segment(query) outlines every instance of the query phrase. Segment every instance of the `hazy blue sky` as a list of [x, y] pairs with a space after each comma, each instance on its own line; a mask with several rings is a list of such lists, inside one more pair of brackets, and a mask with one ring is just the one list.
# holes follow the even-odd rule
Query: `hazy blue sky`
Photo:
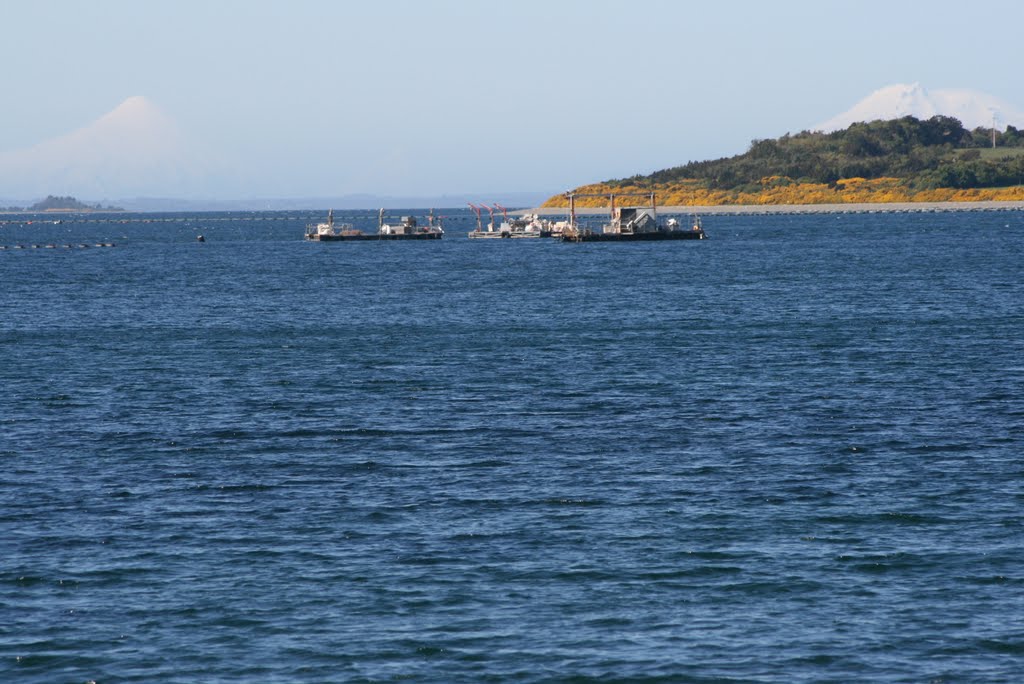
[[778, 0], [771, 2], [639, 0], [480, 0], [265, 1], [7, 0], [0, 9], [3, 110], [0, 153], [30, 146], [85, 125], [133, 95], [146, 95], [227, 166], [205, 189], [210, 196], [305, 196], [362, 192], [421, 195], [452, 192], [555, 191], [588, 182], [744, 152], [751, 140], [806, 129], [844, 110], [874, 90], [893, 83], [919, 82], [927, 88], [972, 88], [1023, 106], [1020, 35], [1024, 10], [1019, 0], [966, 2]]

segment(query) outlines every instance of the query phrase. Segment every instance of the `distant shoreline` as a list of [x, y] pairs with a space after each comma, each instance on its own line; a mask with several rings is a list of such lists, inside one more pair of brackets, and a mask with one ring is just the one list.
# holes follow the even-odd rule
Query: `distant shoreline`
[[[668, 214], [735, 215], [872, 213], [895, 213], [973, 211], [1003, 211], [1024, 210], [1024, 201], [979, 201], [975, 202], [916, 202], [894, 203], [863, 203], [780, 205], [716, 205], [694, 206], [658, 206], [657, 211]], [[540, 216], [566, 216], [568, 208], [534, 208], [515, 211], [516, 214], [536, 214]], [[608, 214], [609, 208], [576, 208], [576, 214], [590, 216]]]
[[112, 213], [125, 212], [123, 208], [116, 207], [100, 208], [77, 208], [61, 207], [59, 208], [48, 208], [41, 211], [32, 212], [35, 213]]
[[[799, 204], [750, 205], [658, 205], [657, 210], [662, 213], [680, 215], [756, 215], [872, 213], [911, 213], [991, 211], [1024, 211], [1024, 201], [995, 201], [951, 202], [942, 202]], [[308, 207], [303, 209], [234, 210], [212, 209], [205, 210], [173, 209], [148, 210], [102, 209], [55, 209], [31, 211], [27, 210], [15, 211], [0, 209], [0, 215], [32, 215], [40, 217], [73, 214], [151, 214], [189, 212], [196, 214], [264, 211], [271, 212], [319, 211], [320, 207]], [[518, 216], [529, 214], [550, 217], [567, 216], [568, 208], [537, 208], [510, 209], [509, 214]], [[582, 216], [595, 216], [606, 215], [610, 209], [606, 207], [577, 207], [576, 214]], [[377, 211], [372, 207], [362, 209], [348, 209], [342, 211]], [[435, 206], [438, 211], [453, 208], [462, 208]], [[405, 207], [411, 211], [427, 207]]]

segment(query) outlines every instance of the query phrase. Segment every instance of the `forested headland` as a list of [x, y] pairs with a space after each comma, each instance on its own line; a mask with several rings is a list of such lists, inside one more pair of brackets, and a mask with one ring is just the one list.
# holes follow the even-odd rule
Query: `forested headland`
[[51, 212], [55, 211], [78, 212], [105, 211], [115, 212], [125, 211], [121, 208], [110, 205], [105, 207], [100, 204], [88, 204], [80, 201], [72, 196], [57, 196], [49, 195], [44, 199], [39, 201], [26, 208], [24, 207], [12, 206], [0, 208], [0, 211], [13, 212]]
[[[828, 133], [807, 131], [774, 139], [754, 140], [745, 154], [715, 160], [695, 162], [653, 173], [581, 186], [573, 192], [605, 194], [654, 191], [660, 205], [799, 204], [1007, 200], [1024, 202], [1024, 132], [1010, 125], [1003, 132], [982, 128], [967, 130], [956, 118], [938, 115], [924, 121], [908, 115], [899, 119], [857, 123], [844, 130]], [[544, 207], [566, 206], [567, 199], [561, 194], [546, 201]], [[578, 206], [604, 206], [606, 199], [578, 200]]]

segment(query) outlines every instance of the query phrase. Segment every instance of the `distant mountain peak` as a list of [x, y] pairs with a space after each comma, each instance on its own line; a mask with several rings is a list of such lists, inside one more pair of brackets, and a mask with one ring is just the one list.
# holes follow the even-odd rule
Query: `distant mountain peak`
[[202, 155], [191, 147], [175, 121], [145, 96], [137, 95], [125, 99], [113, 109], [81, 128], [26, 148], [0, 156], [0, 182], [9, 192], [28, 196], [37, 196], [54, 193], [108, 198], [152, 194], [186, 193], [200, 185], [207, 171]]
[[127, 98], [116, 107], [96, 120], [92, 125], [127, 124], [139, 124], [144, 123], [151, 126], [156, 125], [171, 125], [171, 120], [161, 109], [144, 96], [138, 95]]
[[148, 109], [156, 107], [145, 95], [135, 95], [127, 97], [114, 111], [128, 110], [137, 109]]
[[118, 106], [87, 125], [64, 136], [42, 143], [38, 147], [60, 144], [101, 152], [107, 158], [112, 154], [119, 157], [138, 160], [142, 158], [169, 154], [183, 145], [183, 136], [175, 121], [144, 96], [133, 96], [121, 102]]
[[928, 90], [917, 82], [909, 84], [893, 84], [875, 91], [846, 111], [812, 128], [827, 132], [844, 129], [856, 122], [895, 119], [910, 115], [923, 120], [939, 115], [956, 117], [968, 129], [993, 126], [993, 117], [997, 127], [1004, 130], [1007, 125], [1024, 128], [1024, 111], [992, 95], [967, 89], [950, 89]]

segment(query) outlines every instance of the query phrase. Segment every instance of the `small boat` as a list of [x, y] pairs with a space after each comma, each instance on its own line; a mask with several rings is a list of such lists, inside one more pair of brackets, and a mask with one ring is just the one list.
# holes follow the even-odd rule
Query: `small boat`
[[348, 223], [334, 224], [333, 210], [329, 210], [326, 222], [306, 226], [305, 239], [313, 241], [356, 241], [379, 240], [412, 240], [439, 239], [444, 235], [441, 219], [434, 217], [433, 210], [429, 214], [426, 226], [419, 226], [415, 216], [402, 216], [399, 224], [387, 224], [384, 220], [384, 208], [379, 211], [377, 233], [365, 233]]
[[[691, 228], [685, 229], [677, 219], [671, 218], [663, 224], [658, 222], [655, 192], [645, 194], [627, 193], [622, 195], [580, 194], [569, 193], [570, 215], [568, 223], [562, 232], [561, 239], [567, 242], [611, 242], [634, 241], [691, 240], [707, 239], [700, 220], [697, 216]], [[575, 209], [575, 202], [577, 197], [608, 197], [610, 204], [610, 222], [603, 225], [599, 231], [581, 226], [577, 220]], [[649, 196], [649, 205], [645, 207], [616, 207], [617, 196]]]

